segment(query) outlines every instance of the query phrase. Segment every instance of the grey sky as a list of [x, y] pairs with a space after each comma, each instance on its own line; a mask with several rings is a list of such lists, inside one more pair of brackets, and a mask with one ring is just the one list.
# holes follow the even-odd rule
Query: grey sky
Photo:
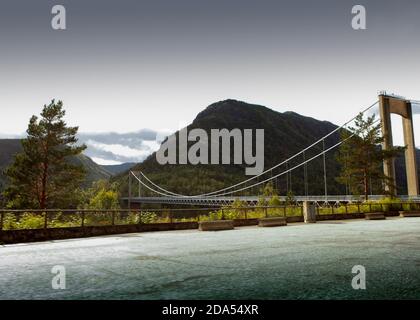
[[[17, 134], [25, 131], [30, 115], [39, 113], [41, 106], [53, 98], [64, 100], [68, 122], [73, 125], [80, 125], [80, 132], [135, 132], [145, 128], [160, 131], [164, 129], [177, 130], [180, 123], [190, 123], [197, 113], [213, 102], [229, 98], [265, 105], [279, 111], [291, 110], [306, 115], [340, 124], [376, 100], [378, 91], [384, 90], [420, 100], [420, 1], [397, 1], [381, 0], [353, 1], [321, 0], [317, 1], [290, 0], [286, 1], [212, 0], [137, 1], [133, 0], [110, 1], [96, 0], [84, 1], [2, 0], [0, 4], [0, 106], [2, 113], [0, 120], [0, 133]], [[354, 31], [351, 27], [351, 7], [361, 3], [367, 7], [367, 31]], [[54, 4], [63, 4], [67, 10], [67, 31], [56, 31], [51, 28], [51, 9]], [[398, 120], [396, 142], [400, 142], [401, 124]], [[420, 145], [420, 130], [416, 129], [417, 145]]]

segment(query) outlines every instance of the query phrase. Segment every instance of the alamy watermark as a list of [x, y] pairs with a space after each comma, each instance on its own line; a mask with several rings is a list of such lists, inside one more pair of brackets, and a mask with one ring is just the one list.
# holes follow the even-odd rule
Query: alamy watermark
[[351, 22], [352, 28], [355, 30], [366, 30], [366, 8], [362, 5], [354, 5], [352, 9], [352, 14], [354, 15]]
[[62, 290], [66, 289], [66, 270], [64, 266], [60, 265], [56, 265], [52, 267], [51, 272], [54, 276], [51, 281], [51, 283], [52, 289], [57, 290]]
[[[351, 25], [354, 30], [366, 30], [366, 10], [365, 6], [359, 4], [353, 6], [351, 10], [352, 17], [351, 21]], [[51, 14], [54, 15], [51, 21], [51, 25], [54, 30], [66, 30], [66, 8], [62, 5], [54, 5], [51, 10]]]
[[54, 5], [51, 10], [51, 14], [53, 14], [54, 15], [51, 21], [51, 27], [55, 30], [66, 30], [66, 10], [64, 6], [62, 5]]
[[[162, 165], [169, 164], [190, 164], [194, 165], [203, 164], [212, 164], [216, 165], [223, 164], [233, 164], [240, 165], [245, 164], [251, 166], [244, 169], [246, 175], [258, 175], [264, 171], [264, 129], [255, 129], [255, 140], [253, 136], [254, 129], [234, 129], [230, 130], [226, 129], [210, 129], [210, 139], [206, 130], [197, 128], [189, 131], [185, 128], [178, 131], [178, 135], [174, 134], [168, 137], [162, 144], [160, 148], [156, 153], [156, 159], [158, 163]], [[230, 151], [233, 140], [233, 152]]]
[[364, 266], [360, 265], [354, 265], [352, 269], [352, 274], [356, 274], [355, 275], [352, 279], [352, 280], [351, 284], [353, 289], [358, 290], [366, 290], [366, 269]]

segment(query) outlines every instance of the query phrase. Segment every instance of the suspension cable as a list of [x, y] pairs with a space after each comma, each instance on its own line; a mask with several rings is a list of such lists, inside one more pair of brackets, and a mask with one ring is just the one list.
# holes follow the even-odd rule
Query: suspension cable
[[[258, 178], [266, 173], [271, 171], [277, 168], [300, 155], [301, 154], [310, 149], [325, 139], [341, 129], [346, 126], [357, 118], [357, 115], [339, 127], [335, 129], [307, 147], [282, 162], [266, 170], [259, 174], [231, 186], [220, 189], [212, 192], [195, 195], [187, 195], [175, 193], [159, 186], [148, 178], [142, 171], [141, 174], [147, 181], [160, 190], [170, 195], [181, 197], [201, 197], [219, 194], [219, 193], [236, 187]], [[358, 112], [363, 114], [378, 104], [379, 101], [377, 101], [371, 105], [360, 112]]]
[[136, 178], [140, 184], [147, 188], [149, 190], [156, 193], [157, 194], [167, 197], [175, 197], [170, 195], [169, 195], [156, 190], [150, 187], [142, 181], [141, 180], [140, 178], [135, 175], [133, 171], [130, 171], [129, 175], [130, 174]]
[[[354, 133], [347, 138], [343, 140], [316, 155], [301, 163], [292, 167], [287, 170], [280, 173], [274, 176], [273, 177], [273, 179], [289, 173], [294, 170], [302, 166], [306, 163], [310, 162], [328, 152], [339, 146], [354, 136], [356, 135]], [[272, 178], [269, 178], [254, 184], [237, 190], [233, 190], [233, 191], [220, 194], [216, 195], [208, 196], [211, 197], [216, 197], [218, 196], [231, 194], [245, 190], [250, 188], [267, 182], [271, 180]]]
[[[325, 154], [339, 146], [347, 141], [356, 135], [356, 132], [347, 137], [347, 138], [324, 150], [318, 154], [297, 165], [286, 170], [274, 176], [246, 187], [236, 190], [231, 191], [216, 195], [209, 196], [206, 198], [211, 198], [220, 196], [233, 194], [239, 192], [249, 189], [268, 182], [273, 179], [275, 179], [286, 174], [288, 174], [292, 171], [304, 165]], [[131, 174], [144, 186], [151, 191], [163, 196], [175, 198], [180, 198], [177, 196], [171, 195], [160, 192], [150, 187], [141, 181], [134, 173], [135, 172], [130, 171]], [[373, 124], [377, 123], [380, 120], [376, 120]]]

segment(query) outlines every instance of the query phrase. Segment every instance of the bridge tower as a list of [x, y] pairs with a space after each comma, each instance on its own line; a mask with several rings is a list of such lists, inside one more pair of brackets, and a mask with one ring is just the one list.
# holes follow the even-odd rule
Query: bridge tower
[[[400, 115], [402, 117], [403, 127], [404, 143], [406, 147], [405, 156], [408, 196], [420, 196], [417, 172], [416, 152], [415, 145], [413, 125], [412, 110], [411, 102], [405, 99], [393, 96], [387, 95], [385, 93], [379, 95], [379, 105], [382, 128], [382, 132], [384, 139], [382, 147], [385, 150], [389, 149], [393, 147], [393, 143], [391, 121], [391, 115], [392, 113]], [[394, 159], [388, 159], [384, 161], [384, 174], [395, 182], [393, 186], [386, 186], [386, 190], [392, 194], [396, 195], [395, 174], [395, 166]]]

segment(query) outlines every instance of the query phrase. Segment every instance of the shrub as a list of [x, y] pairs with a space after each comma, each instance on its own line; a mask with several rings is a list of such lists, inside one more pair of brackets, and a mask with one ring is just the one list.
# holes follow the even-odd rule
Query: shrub
[[20, 229], [39, 229], [44, 228], [45, 218], [44, 219], [44, 214], [37, 214], [25, 212], [19, 219], [17, 225], [19, 230]]
[[158, 217], [156, 213], [152, 212], [144, 211], [146, 212], [141, 212], [141, 214], [139, 215], [137, 215], [139, 223], [143, 223], [145, 224], [149, 223], [153, 223], [157, 221], [158, 219]]
[[7, 212], [4, 216], [3, 223], [3, 230], [10, 230], [17, 229], [18, 226], [16, 216], [13, 214], [7, 214]]

